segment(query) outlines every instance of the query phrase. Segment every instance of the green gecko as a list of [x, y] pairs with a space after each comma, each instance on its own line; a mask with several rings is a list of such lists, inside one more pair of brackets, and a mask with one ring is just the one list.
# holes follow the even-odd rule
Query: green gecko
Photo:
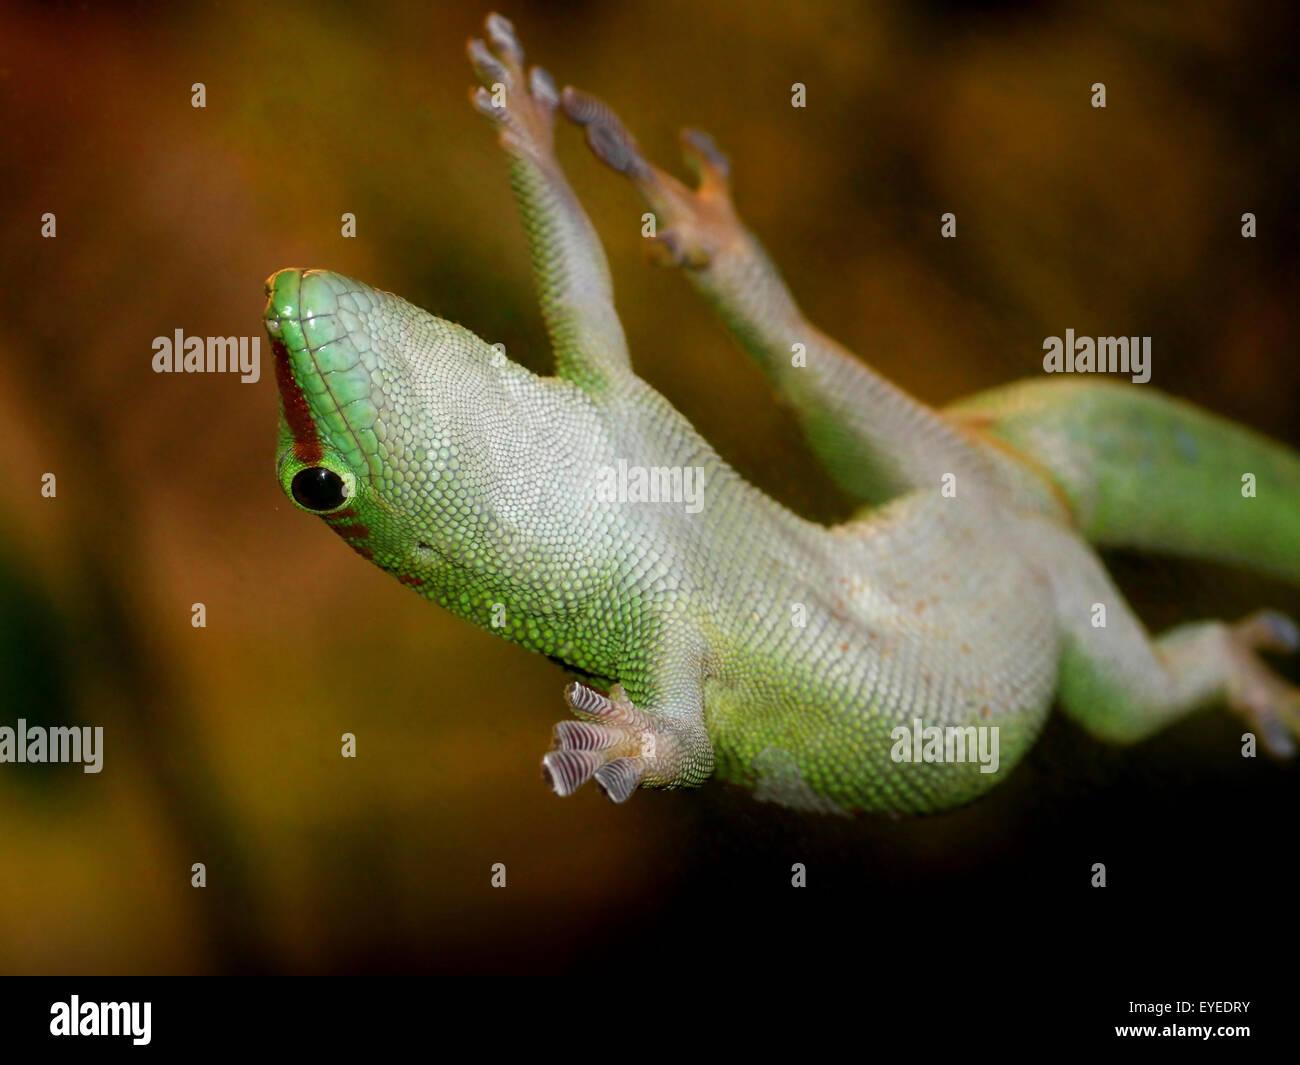
[[[1117, 591], [1092, 545], [1133, 547], [1232, 561], [1300, 581], [1300, 454], [1145, 386], [1047, 378], [990, 391], [940, 413], [893, 386], [804, 319], [783, 280], [733, 209], [728, 163], [705, 134], [686, 131], [682, 143], [698, 182], [693, 190], [651, 165], [609, 108], [534, 67], [527, 76], [512, 25], [494, 14], [468, 52], [480, 83], [471, 101], [497, 128], [527, 236], [557, 374], [537, 377], [470, 332], [391, 295], [329, 271], [284, 269], [268, 279], [265, 326], [273, 347], [281, 402], [278, 474], [284, 492], [377, 566], [455, 614], [555, 660], [583, 679], [564, 690], [573, 718], [557, 724], [542, 774], [561, 796], [591, 780], [618, 803], [639, 787], [684, 788], [717, 777], [789, 807], [827, 812], [929, 812], [972, 801], [1008, 772], [1033, 743], [1053, 702], [1099, 740], [1132, 744], [1201, 707], [1226, 703], [1275, 755], [1290, 755], [1300, 726], [1300, 692], [1270, 671], [1256, 653], [1297, 650], [1300, 631], [1284, 616], [1263, 610], [1235, 624], [1201, 620], [1152, 638]], [[658, 220], [657, 244], [716, 309], [738, 341], [793, 406], [815, 454], [862, 510], [830, 529], [798, 517], [742, 480], [669, 402], [633, 373], [602, 247], [553, 154], [553, 122], [558, 111], [584, 128], [594, 154], [633, 184]], [[644, 502], [626, 484], [627, 470], [676, 475], [659, 486], [696, 491], [697, 500]], [[909, 738], [917, 723], [946, 737], [925, 758]]]

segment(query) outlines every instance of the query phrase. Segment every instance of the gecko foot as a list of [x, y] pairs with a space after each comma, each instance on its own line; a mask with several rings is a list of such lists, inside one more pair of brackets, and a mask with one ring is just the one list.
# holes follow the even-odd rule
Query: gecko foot
[[1300, 737], [1300, 689], [1278, 676], [1258, 658], [1257, 652], [1290, 653], [1300, 649], [1300, 628], [1290, 619], [1275, 611], [1261, 610], [1229, 627], [1230, 653], [1235, 666], [1229, 680], [1227, 696], [1230, 707], [1246, 719], [1270, 754], [1283, 758], [1291, 757], [1296, 751], [1296, 737]]
[[569, 796], [591, 778], [606, 796], [618, 804], [625, 801], [642, 784], [662, 787], [701, 782], [711, 769], [711, 750], [705, 757], [700, 741], [707, 750], [708, 738], [661, 716], [635, 708], [619, 684], [614, 685], [608, 697], [575, 681], [565, 689], [565, 700], [579, 720], [561, 722], [554, 727], [553, 749], [542, 758], [543, 777], [558, 795]]
[[501, 144], [512, 154], [526, 156], [539, 164], [554, 165], [553, 142], [554, 115], [558, 104], [558, 96], [552, 77], [542, 68], [534, 66], [526, 79], [523, 70], [524, 55], [511, 22], [495, 13], [488, 16], [485, 26], [492, 47], [480, 39], [471, 39], [467, 46], [468, 55], [481, 86], [471, 90], [471, 101], [475, 109], [499, 125]]
[[599, 99], [570, 86], [561, 93], [561, 104], [568, 119], [586, 129], [587, 143], [596, 157], [618, 172], [631, 179], [656, 215], [657, 231], [654, 239], [662, 257], [675, 265], [696, 269], [709, 265], [722, 250], [745, 235], [730, 199], [730, 164], [707, 133], [691, 129], [683, 130], [680, 137], [686, 162], [697, 178], [697, 187], [693, 190], [644, 159], [636, 142], [611, 109]]

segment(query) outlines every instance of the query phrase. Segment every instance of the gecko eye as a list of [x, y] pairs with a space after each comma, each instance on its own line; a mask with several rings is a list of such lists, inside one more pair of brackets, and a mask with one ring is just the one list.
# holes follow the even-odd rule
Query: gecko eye
[[292, 492], [295, 500], [305, 508], [313, 511], [324, 512], [336, 509], [345, 501], [344, 480], [336, 473], [326, 467], [311, 467], [299, 471], [292, 480]]

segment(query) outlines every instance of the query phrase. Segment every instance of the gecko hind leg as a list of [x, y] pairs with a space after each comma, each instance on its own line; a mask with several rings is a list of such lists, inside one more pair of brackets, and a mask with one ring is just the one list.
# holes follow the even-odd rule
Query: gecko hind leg
[[1222, 703], [1245, 721], [1268, 752], [1283, 759], [1294, 754], [1300, 731], [1300, 690], [1277, 674], [1260, 657], [1261, 652], [1290, 653], [1300, 649], [1300, 629], [1283, 614], [1262, 609], [1233, 624], [1209, 619], [1180, 625], [1156, 637], [1149, 634], [1125, 601], [1093, 549], [1071, 531], [1040, 521], [1027, 551], [1041, 561], [1052, 580], [1064, 642], [1058, 693], [1063, 710], [1098, 738], [1117, 743], [1137, 743], [1196, 710]]

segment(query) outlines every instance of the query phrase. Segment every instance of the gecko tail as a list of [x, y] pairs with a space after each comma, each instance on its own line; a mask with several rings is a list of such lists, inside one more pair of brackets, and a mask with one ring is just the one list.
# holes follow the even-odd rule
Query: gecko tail
[[1227, 562], [1300, 585], [1300, 453], [1239, 425], [1144, 385], [1061, 378], [1025, 381], [978, 394], [956, 404], [946, 413], [974, 436], [985, 435], [1031, 460], [1026, 464], [1046, 471], [1072, 508], [1082, 535], [1099, 547], [1120, 547]]

